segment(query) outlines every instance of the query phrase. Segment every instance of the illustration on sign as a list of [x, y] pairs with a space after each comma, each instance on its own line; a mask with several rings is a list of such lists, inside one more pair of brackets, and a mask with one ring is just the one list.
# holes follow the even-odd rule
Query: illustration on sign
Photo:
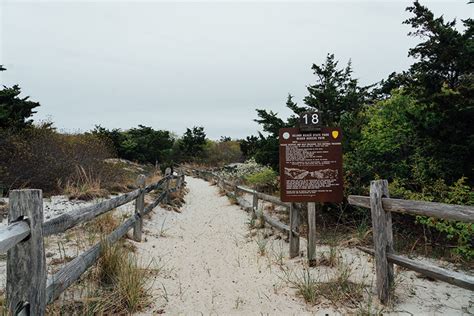
[[322, 127], [320, 132], [304, 133], [299, 128], [288, 128], [280, 129], [280, 168], [281, 200], [285, 202], [341, 202], [343, 198], [342, 151], [342, 134], [340, 128], [334, 128]]

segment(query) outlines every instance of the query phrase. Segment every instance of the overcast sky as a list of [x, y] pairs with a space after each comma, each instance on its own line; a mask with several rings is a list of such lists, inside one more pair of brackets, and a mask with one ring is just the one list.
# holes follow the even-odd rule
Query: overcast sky
[[[292, 93], [299, 104], [306, 93], [306, 86], [316, 81], [310, 68], [313, 63], [322, 64], [327, 53], [334, 53], [342, 66], [351, 58], [355, 75], [364, 84], [375, 83], [392, 72], [407, 69], [412, 62], [406, 52], [419, 41], [408, 37], [409, 26], [400, 24], [410, 15], [404, 10], [410, 1], [383, 1], [281, 2], [277, 3], [216, 1], [204, 3], [192, 2], [183, 3], [156, 1], [137, 2], [97, 1], [26, 2], [0, 0], [0, 61], [8, 70], [1, 74], [1, 83], [8, 85], [19, 84], [26, 95], [41, 103], [36, 119], [52, 119], [57, 127], [67, 132], [86, 131], [99, 124], [105, 127], [126, 129], [141, 124], [182, 134], [186, 127], [204, 126], [209, 137], [216, 139], [223, 135], [235, 138], [255, 134], [259, 127], [253, 120], [256, 116], [255, 108], [272, 109], [285, 117], [289, 114], [284, 106], [287, 94]], [[423, 1], [437, 14], [444, 14], [447, 19], [473, 16], [474, 5], [467, 5], [467, 0]]]

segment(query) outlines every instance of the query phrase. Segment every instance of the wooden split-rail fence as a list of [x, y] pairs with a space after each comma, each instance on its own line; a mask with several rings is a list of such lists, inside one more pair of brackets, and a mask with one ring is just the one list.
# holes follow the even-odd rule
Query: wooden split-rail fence
[[376, 280], [377, 295], [382, 303], [388, 303], [391, 299], [394, 277], [393, 264], [415, 271], [432, 278], [474, 291], [474, 277], [469, 275], [453, 271], [420, 261], [411, 259], [407, 257], [395, 254], [394, 248], [391, 212], [403, 213], [469, 223], [474, 223], [474, 207], [413, 200], [390, 199], [387, 180], [375, 180], [370, 183], [370, 197], [350, 195], [348, 199], [349, 204], [361, 207], [370, 208], [371, 212], [374, 249], [358, 247], [362, 251], [375, 256]]
[[[145, 175], [139, 175], [137, 182], [139, 188], [131, 192], [85, 207], [68, 212], [44, 222], [43, 217], [43, 204], [42, 191], [34, 189], [9, 191], [9, 200], [8, 226], [0, 229], [0, 253], [7, 253], [6, 301], [9, 315], [44, 315], [46, 306], [56, 299], [99, 259], [104, 245], [115, 243], [131, 229], [133, 229], [133, 239], [141, 242], [142, 234], [143, 216], [149, 213], [161, 202], [168, 199], [170, 193], [180, 190], [184, 184], [184, 174], [172, 175], [168, 169], [164, 178], [155, 183], [145, 186]], [[101, 242], [95, 245], [66, 264], [62, 269], [50, 276], [47, 275], [44, 244], [44, 237], [62, 233], [76, 226], [87, 222], [118, 207], [135, 200], [135, 212]], [[149, 205], [145, 206], [144, 200], [145, 194], [158, 189], [162, 189], [160, 195]]]
[[[384, 304], [389, 303], [391, 299], [394, 277], [393, 263], [435, 279], [449, 283], [469, 290], [474, 291], [474, 277], [399, 255], [395, 254], [393, 246], [393, 240], [391, 212], [396, 212], [470, 223], [474, 223], [474, 207], [413, 200], [389, 199], [388, 180], [376, 180], [371, 182], [369, 197], [351, 195], [347, 198], [350, 205], [369, 208], [371, 212], [374, 249], [363, 247], [356, 248], [375, 257], [376, 283], [376, 289], [379, 300]], [[194, 175], [209, 181], [214, 180], [220, 188], [233, 193], [240, 205], [254, 216], [257, 212], [259, 199], [278, 205], [286, 207], [289, 212], [290, 224], [289, 226], [266, 214], [261, 211], [260, 215], [268, 224], [289, 234], [290, 259], [299, 255], [299, 223], [300, 219], [299, 210], [293, 203], [282, 202], [279, 198], [259, 192], [243, 186], [236, 185], [220, 177], [215, 173], [203, 170], [187, 169]], [[251, 204], [246, 200], [237, 196], [238, 191], [253, 195], [253, 203]], [[308, 239], [315, 239], [315, 231], [308, 230]], [[315, 253], [314, 249], [308, 249], [308, 260], [315, 259], [309, 252]]]

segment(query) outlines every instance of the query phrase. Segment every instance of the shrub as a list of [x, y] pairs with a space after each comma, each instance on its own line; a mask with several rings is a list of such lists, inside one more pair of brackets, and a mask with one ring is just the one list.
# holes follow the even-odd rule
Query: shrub
[[215, 166], [220, 166], [231, 163], [236, 162], [240, 162], [242, 158], [242, 153], [240, 149], [240, 144], [236, 141], [222, 141], [218, 142], [209, 140], [207, 140], [204, 149], [204, 156], [202, 160], [204, 164]]
[[254, 187], [258, 191], [264, 191], [270, 193], [272, 193], [277, 190], [278, 182], [278, 177], [277, 173], [273, 170], [269, 168], [262, 169], [263, 170], [245, 177], [246, 182], [250, 185]]
[[68, 186], [70, 190], [81, 191], [85, 189], [84, 185], [92, 185], [95, 189], [97, 186], [97, 179], [100, 179], [101, 190], [107, 187], [114, 187], [114, 183], [120, 183], [127, 180], [126, 174], [118, 168], [104, 162], [105, 159], [113, 157], [113, 152], [106, 142], [93, 135], [77, 134], [79, 135], [60, 134], [48, 124], [25, 129], [17, 133], [1, 132], [0, 161], [0, 186], [7, 190], [26, 187], [41, 189], [47, 194], [53, 194], [62, 193], [62, 185]]
[[[430, 201], [452, 204], [469, 205], [474, 205], [474, 193], [470, 186], [466, 185], [466, 178], [462, 177], [449, 187], [441, 178], [423, 187], [421, 192], [414, 192], [404, 187], [403, 182], [397, 179], [390, 184], [389, 189], [392, 197], [397, 197], [407, 199]], [[456, 242], [456, 246], [453, 250], [454, 253], [468, 259], [474, 259], [474, 249], [472, 243], [474, 239], [474, 224], [445, 220], [431, 217], [417, 216], [415, 221], [445, 235], [448, 240], [452, 240]]]

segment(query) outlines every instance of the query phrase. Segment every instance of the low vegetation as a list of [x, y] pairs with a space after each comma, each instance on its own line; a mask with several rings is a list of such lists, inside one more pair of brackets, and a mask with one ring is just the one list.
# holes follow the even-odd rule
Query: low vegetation
[[330, 301], [335, 306], [346, 307], [352, 309], [357, 308], [364, 299], [364, 290], [367, 286], [363, 284], [354, 282], [350, 280], [351, 272], [350, 266], [341, 262], [337, 264], [335, 275], [328, 281], [320, 281], [320, 278], [314, 277], [309, 269], [304, 270], [301, 274], [291, 278], [290, 282], [297, 290], [297, 294], [301, 296], [306, 302], [312, 305], [320, 304], [323, 299]]
[[146, 267], [141, 267], [136, 256], [131, 253], [119, 243], [112, 245], [103, 242], [103, 254], [97, 266], [97, 279], [102, 288], [101, 298], [95, 308], [95, 312], [117, 314], [130, 313], [134, 313], [142, 309], [150, 302], [149, 285], [147, 286], [150, 264]]
[[151, 297], [149, 291], [150, 287], [149, 276], [157, 271], [153, 269], [151, 261], [145, 265], [139, 261], [127, 241], [120, 241], [112, 245], [108, 244], [102, 237], [102, 250], [101, 257], [94, 267], [82, 276], [81, 280], [66, 291], [62, 297], [47, 307], [48, 315], [92, 315], [133, 314], [143, 309], [150, 303]]
[[72, 175], [70, 179], [62, 186], [59, 180], [58, 187], [63, 187], [63, 194], [67, 195], [70, 199], [87, 200], [91, 200], [97, 198], [103, 197], [107, 197], [109, 194], [108, 190], [104, 189], [101, 183], [101, 179], [90, 171], [86, 171], [82, 166], [76, 166], [76, 173]]
[[245, 183], [252, 187], [256, 190], [262, 192], [270, 193], [271, 194], [278, 190], [278, 180], [277, 182], [278, 175], [275, 171], [270, 168], [265, 168], [262, 170], [245, 176]]
[[92, 135], [84, 134], [72, 135], [58, 133], [48, 122], [37, 126], [30, 126], [18, 131], [12, 131], [0, 128], [1, 143], [0, 150], [0, 186], [5, 195], [9, 189], [16, 189], [25, 187], [42, 189], [45, 195], [69, 193], [72, 198], [87, 199], [129, 189], [129, 185], [135, 183], [136, 173], [125, 170], [121, 165], [107, 163], [106, 159], [114, 157], [113, 150], [104, 142]]

